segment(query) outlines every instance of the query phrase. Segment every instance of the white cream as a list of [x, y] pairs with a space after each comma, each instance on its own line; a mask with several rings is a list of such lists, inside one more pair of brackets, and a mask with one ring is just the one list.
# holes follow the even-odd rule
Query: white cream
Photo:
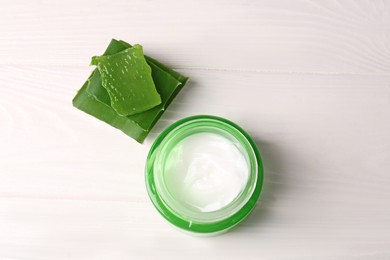
[[167, 189], [175, 199], [185, 207], [202, 212], [209, 212], [218, 210], [231, 203], [244, 188], [248, 182], [249, 174], [249, 167], [246, 158], [233, 142], [220, 135], [211, 133], [198, 133], [187, 137], [174, 146], [167, 159], [165, 167], [165, 174], [164, 178]]

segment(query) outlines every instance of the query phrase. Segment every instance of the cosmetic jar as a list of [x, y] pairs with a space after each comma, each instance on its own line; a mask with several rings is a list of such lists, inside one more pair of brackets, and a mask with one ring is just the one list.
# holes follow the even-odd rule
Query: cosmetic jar
[[146, 186], [148, 194], [157, 211], [168, 221], [175, 226], [186, 231], [197, 233], [216, 233], [226, 231], [238, 224], [253, 210], [259, 198], [263, 181], [263, 169], [260, 154], [255, 143], [243, 129], [234, 123], [226, 119], [208, 115], [199, 115], [182, 119], [171, 125], [160, 134], [153, 144], [148, 155], [145, 170]]

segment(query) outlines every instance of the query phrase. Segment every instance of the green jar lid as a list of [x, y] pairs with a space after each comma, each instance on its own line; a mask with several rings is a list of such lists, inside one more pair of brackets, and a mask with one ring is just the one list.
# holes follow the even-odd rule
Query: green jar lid
[[[197, 233], [212, 233], [225, 231], [231, 228], [243, 220], [252, 210], [255, 206], [261, 192], [263, 180], [263, 170], [261, 158], [255, 143], [245, 131], [237, 125], [230, 121], [219, 117], [207, 115], [199, 115], [182, 119], [173, 124], [163, 131], [156, 139], [151, 148], [147, 158], [145, 173], [147, 191], [152, 202], [160, 214], [172, 224], [184, 230]], [[232, 146], [237, 150], [245, 161], [248, 173], [243, 181], [242, 187], [235, 197], [226, 204], [218, 208], [203, 210], [196, 207], [187, 202], [185, 196], [181, 196], [172, 190], [172, 185], [182, 185], [181, 180], [178, 180], [172, 171], [175, 165], [183, 161], [180, 155], [184, 153], [182, 143], [198, 134], [210, 134], [231, 142]], [[183, 188], [181, 192], [187, 192]], [[202, 182], [207, 182], [207, 178]], [[205, 194], [199, 194], [204, 197]]]

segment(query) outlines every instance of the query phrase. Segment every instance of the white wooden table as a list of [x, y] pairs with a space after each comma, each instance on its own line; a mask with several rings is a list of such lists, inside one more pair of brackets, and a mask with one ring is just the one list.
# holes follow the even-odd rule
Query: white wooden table
[[[390, 0], [338, 1], [283, 1], [279, 0], [257, 1], [157, 1], [93, 0], [43, 1], [0, 0], [0, 260], [93, 259], [293, 259], [299, 260], [368, 259], [390, 259]], [[144, 165], [146, 156], [152, 142], [161, 131], [178, 119], [195, 114], [213, 114], [233, 120], [247, 130], [257, 142], [265, 163], [265, 181], [263, 193], [255, 211], [237, 228], [221, 236], [206, 238], [189, 236], [174, 229], [160, 216], [149, 201], [144, 186]], [[146, 53], [191, 77], [191, 81], [175, 100], [158, 123], [144, 145], [140, 145], [119, 131], [72, 107], [71, 100], [93, 68], [88, 66], [91, 56], [101, 54], [112, 37], [143, 45]]]

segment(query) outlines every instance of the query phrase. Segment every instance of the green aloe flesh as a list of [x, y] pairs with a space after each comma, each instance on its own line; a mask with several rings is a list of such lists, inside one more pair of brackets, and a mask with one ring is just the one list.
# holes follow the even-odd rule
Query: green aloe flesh
[[[160, 95], [161, 99], [161, 103], [153, 108], [137, 114], [128, 116], [119, 115], [111, 106], [111, 100], [107, 90], [103, 87], [101, 75], [98, 69], [95, 69], [87, 81], [79, 91], [73, 101], [73, 105], [79, 109], [103, 121], [120, 130], [137, 141], [142, 143], [165, 110], [176, 95], [186, 83], [188, 78], [171, 69], [159, 62], [145, 55], [146, 61], [151, 68], [152, 77], [157, 91]], [[110, 43], [103, 55], [112, 55], [132, 47], [131, 45], [125, 42], [113, 39]]]
[[101, 76], [102, 85], [108, 92], [111, 102], [111, 107], [120, 115], [131, 115], [146, 111], [156, 106], [161, 103], [161, 99], [155, 87], [151, 74], [151, 68], [146, 62], [141, 45], [136, 45], [112, 55], [96, 56], [92, 58], [92, 64], [97, 66]]

